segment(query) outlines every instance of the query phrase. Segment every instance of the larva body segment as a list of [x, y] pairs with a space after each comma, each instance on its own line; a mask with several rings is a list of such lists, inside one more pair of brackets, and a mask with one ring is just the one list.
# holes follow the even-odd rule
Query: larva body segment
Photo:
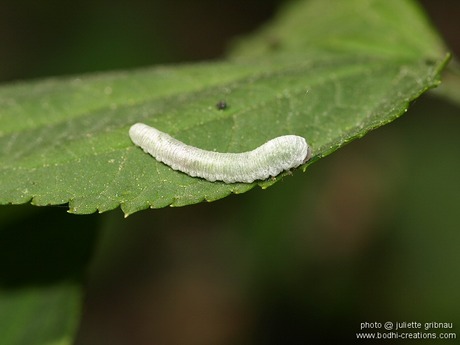
[[257, 180], [263, 180], [272, 176], [276, 176], [283, 171], [298, 167], [306, 162], [310, 157], [309, 147], [304, 138], [293, 135], [280, 136], [271, 140], [251, 151], [240, 153], [221, 153], [203, 150], [192, 146], [187, 145], [156, 129], [141, 123], [136, 123], [129, 130], [130, 137], [134, 144], [140, 147], [159, 161], [169, 166], [173, 169], [183, 172], [192, 177], [200, 177], [210, 181], [222, 181], [228, 183], [242, 182], [251, 183]]

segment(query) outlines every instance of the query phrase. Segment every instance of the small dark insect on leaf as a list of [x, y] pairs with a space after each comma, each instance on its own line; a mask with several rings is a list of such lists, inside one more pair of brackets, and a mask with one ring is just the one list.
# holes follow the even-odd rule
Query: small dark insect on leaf
[[219, 110], [223, 110], [227, 108], [228, 106], [226, 102], [222, 100], [221, 100], [216, 104], [216, 108]]

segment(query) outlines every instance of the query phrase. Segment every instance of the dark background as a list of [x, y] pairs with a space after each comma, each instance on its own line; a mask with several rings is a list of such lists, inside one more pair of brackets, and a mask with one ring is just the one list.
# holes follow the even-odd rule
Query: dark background
[[[0, 81], [23, 79], [105, 70], [122, 69], [159, 64], [217, 58], [222, 56], [232, 39], [251, 32], [272, 16], [283, 0], [240, 0], [226, 1], [204, 0], [195, 1], [177, 0], [137, 0], [117, 2], [106, 0], [84, 0], [68, 2], [63, 1], [1, 0], [0, 5]], [[460, 45], [459, 40], [460, 23], [457, 19], [460, 12], [460, 3], [456, 0], [425, 0], [421, 2], [453, 51], [459, 53]]]

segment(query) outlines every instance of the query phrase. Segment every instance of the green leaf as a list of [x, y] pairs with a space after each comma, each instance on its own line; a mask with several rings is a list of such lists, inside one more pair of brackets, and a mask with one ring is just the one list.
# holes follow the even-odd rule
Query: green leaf
[[[35, 205], [69, 204], [70, 212], [81, 214], [111, 210], [120, 205], [126, 215], [150, 207], [180, 206], [219, 199], [233, 193], [243, 193], [258, 185], [265, 189], [287, 174], [283, 174], [275, 179], [251, 184], [212, 183], [177, 172], [158, 162], [133, 145], [128, 136], [128, 129], [134, 122], [144, 122], [172, 135], [185, 143], [205, 149], [223, 152], [238, 152], [250, 150], [279, 135], [292, 134], [304, 136], [312, 147], [313, 157], [303, 168], [371, 130], [390, 122], [405, 112], [410, 102], [427, 90], [439, 84], [439, 74], [448, 59], [439, 40], [415, 5], [408, 0], [333, 0], [292, 2], [274, 22], [236, 47], [231, 58], [225, 61], [152, 68], [134, 71], [108, 73], [13, 84], [0, 87], [0, 204], [30, 202]], [[219, 111], [214, 104], [224, 99], [230, 107]]]
[[81, 314], [82, 292], [81, 281], [92, 254], [93, 246], [97, 238], [100, 217], [96, 215], [81, 217], [75, 217], [64, 212], [57, 207], [39, 208], [24, 205], [20, 207], [4, 207], [0, 209], [0, 344], [4, 345], [59, 345], [72, 344]]
[[434, 59], [439, 59], [439, 53], [445, 49], [442, 42], [428, 24], [416, 2], [405, 0], [401, 1], [363, 0], [342, 1], [336, 0], [325, 0], [323, 1], [305, 1], [286, 7], [277, 20], [269, 25], [251, 38], [246, 39], [235, 47], [234, 55], [241, 56], [262, 56], [278, 48], [287, 51], [297, 52], [301, 50], [310, 54], [327, 51], [352, 55], [373, 55], [392, 59], [430, 57]]
[[81, 291], [80, 286], [73, 284], [56, 284], [47, 286], [37, 286], [11, 290], [5, 289], [0, 290], [0, 337], [2, 345], [73, 345], [73, 338], [80, 315]]
[[444, 99], [453, 104], [460, 105], [460, 63], [454, 60], [446, 69], [443, 74], [443, 82], [441, 86], [437, 88], [432, 92], [439, 97]]

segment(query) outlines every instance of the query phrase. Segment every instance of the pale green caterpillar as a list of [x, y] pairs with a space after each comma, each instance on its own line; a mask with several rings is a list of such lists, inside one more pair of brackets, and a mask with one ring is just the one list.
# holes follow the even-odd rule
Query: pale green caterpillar
[[187, 145], [156, 129], [141, 123], [136, 123], [130, 128], [129, 133], [131, 140], [138, 146], [158, 160], [174, 169], [193, 177], [200, 177], [210, 181], [222, 181], [228, 183], [234, 183], [238, 182], [251, 183], [257, 180], [263, 180], [272, 176], [276, 176], [283, 171], [295, 168], [305, 163], [310, 157], [310, 151], [308, 145], [303, 137], [292, 135], [281, 136], [271, 140], [251, 151], [240, 153], [221, 153], [203, 150], [192, 146]]

